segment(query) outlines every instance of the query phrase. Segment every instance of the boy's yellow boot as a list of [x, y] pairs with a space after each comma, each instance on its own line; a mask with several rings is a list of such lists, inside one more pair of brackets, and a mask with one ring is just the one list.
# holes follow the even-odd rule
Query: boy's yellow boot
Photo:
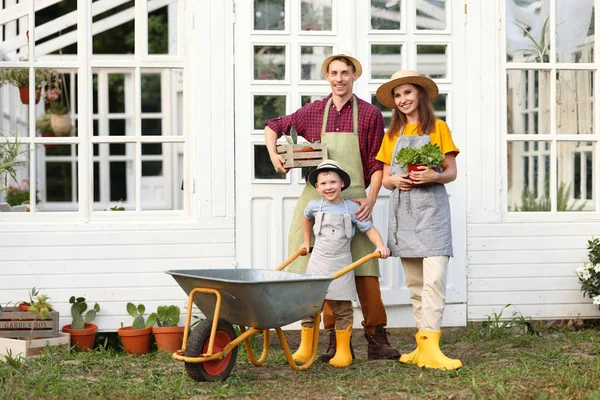
[[439, 342], [441, 335], [441, 331], [437, 332], [427, 332], [421, 331], [417, 333], [416, 338], [418, 349], [417, 365], [421, 367], [439, 369], [453, 370], [461, 368], [462, 364], [460, 360], [447, 358], [442, 352], [439, 347]]
[[310, 328], [303, 327], [301, 331], [301, 341], [300, 345], [298, 349], [292, 356], [294, 361], [298, 363], [305, 363], [310, 357], [312, 353], [314, 329], [314, 327]]
[[336, 351], [335, 355], [329, 362], [329, 364], [335, 367], [345, 367], [349, 366], [352, 362], [352, 357], [350, 345], [352, 332], [352, 324], [349, 324], [346, 329], [340, 330], [336, 329]]

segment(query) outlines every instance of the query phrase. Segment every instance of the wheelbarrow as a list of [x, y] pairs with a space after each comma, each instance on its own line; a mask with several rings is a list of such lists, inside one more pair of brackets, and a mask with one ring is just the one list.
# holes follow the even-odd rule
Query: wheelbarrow
[[[185, 368], [189, 377], [196, 381], [218, 381], [226, 379], [234, 367], [237, 356], [237, 346], [243, 341], [250, 361], [255, 366], [263, 365], [267, 359], [270, 342], [270, 330], [275, 329], [288, 363], [293, 370], [307, 370], [317, 357], [319, 329], [314, 329], [312, 355], [303, 365], [297, 365], [293, 358], [284, 333], [281, 327], [314, 315], [316, 328], [320, 323], [320, 316], [328, 287], [331, 281], [353, 270], [369, 260], [381, 257], [379, 252], [371, 253], [331, 275], [298, 274], [282, 271], [296, 258], [307, 253], [305, 249], [300, 249], [273, 270], [248, 269], [166, 270], [188, 295], [187, 312], [181, 349], [175, 352], [172, 357], [176, 360], [185, 362]], [[249, 337], [263, 333], [263, 348], [261, 356], [256, 358]], [[191, 316], [194, 303], [207, 318], [199, 323], [191, 333]], [[239, 327], [240, 335], [236, 333], [234, 325]]]

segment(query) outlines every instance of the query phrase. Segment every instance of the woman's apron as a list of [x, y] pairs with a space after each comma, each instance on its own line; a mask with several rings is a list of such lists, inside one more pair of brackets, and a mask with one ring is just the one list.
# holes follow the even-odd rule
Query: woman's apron
[[[316, 240], [306, 271], [307, 274], [316, 274], [331, 275], [352, 263], [351, 249], [352, 233], [352, 219], [345, 199], [344, 203], [346, 210], [345, 214], [324, 213], [321, 211], [324, 199], [322, 200], [319, 210], [315, 215], [313, 230]], [[353, 270], [332, 281], [329, 285], [325, 299], [330, 300], [355, 300], [356, 289]]]
[[[325, 132], [332, 99], [330, 98], [326, 105], [322, 123], [321, 142], [327, 145], [328, 158], [340, 163], [344, 171], [348, 173], [351, 179], [351, 185], [341, 193], [343, 199], [366, 198], [366, 191], [364, 181], [363, 168], [358, 137], [358, 109], [356, 99], [353, 95], [353, 132]], [[302, 221], [304, 210], [310, 200], [322, 198], [311, 184], [307, 182], [295, 208], [288, 237], [288, 251], [291, 255], [303, 244]], [[356, 260], [370, 253], [374, 252], [376, 248], [364, 233], [357, 229], [351, 243], [352, 259]], [[379, 276], [379, 264], [376, 258], [355, 269], [355, 276]], [[301, 273], [305, 272], [310, 255], [303, 257], [298, 257], [286, 270]], [[314, 235], [311, 234], [311, 244], [314, 243]]]
[[[394, 188], [390, 196], [389, 211], [390, 221], [388, 231], [388, 245], [393, 256], [399, 257], [414, 258], [437, 256], [453, 256], [450, 209], [448, 196], [444, 184], [432, 183], [424, 185], [414, 185], [411, 190], [405, 191]], [[396, 163], [395, 158], [398, 151], [405, 147], [420, 147], [430, 142], [430, 135], [410, 136], [403, 136], [401, 130], [395, 145], [392, 158], [391, 175], [406, 174], [407, 170]]]

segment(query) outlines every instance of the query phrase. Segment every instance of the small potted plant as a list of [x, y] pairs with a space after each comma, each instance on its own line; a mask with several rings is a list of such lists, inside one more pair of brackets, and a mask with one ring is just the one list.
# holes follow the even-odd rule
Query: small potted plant
[[[23, 104], [29, 104], [29, 68], [6, 68], [4, 69], [0, 69], [0, 87], [7, 83], [19, 88], [20, 98]], [[49, 68], [35, 68], [35, 82], [36, 104], [39, 102], [41, 94], [42, 87], [49, 85], [56, 81], [58, 77], [58, 74], [56, 70]]]
[[17, 176], [17, 168], [26, 162], [20, 158], [29, 151], [21, 149], [21, 143], [19, 140], [18, 135], [16, 132], [13, 140], [9, 140], [8, 137], [2, 137], [3, 141], [0, 141], [0, 194], [8, 190], [9, 186], [8, 184], [9, 178], [18, 183]]
[[118, 330], [118, 334], [122, 341], [124, 350], [126, 354], [133, 354], [137, 356], [148, 353], [150, 344], [150, 339], [152, 331], [152, 327], [156, 321], [152, 318], [148, 318], [146, 322], [143, 315], [145, 312], [145, 305], [139, 304], [136, 308], [135, 304], [128, 302], [127, 305], [127, 311], [134, 319], [132, 326], [123, 327]]
[[19, 303], [18, 305], [19, 311], [20, 311], [24, 312], [29, 311], [30, 307], [35, 303], [35, 297], [39, 295], [39, 290], [37, 290], [35, 286], [29, 292], [29, 302], [24, 301]]
[[431, 143], [427, 143], [421, 147], [403, 147], [396, 155], [395, 161], [402, 167], [407, 167], [408, 172], [417, 171], [419, 166], [426, 166], [430, 168], [434, 168], [442, 164], [444, 160], [444, 156], [439, 145]]
[[69, 114], [69, 110], [66, 105], [59, 101], [54, 101], [50, 106], [48, 110], [50, 117], [50, 122], [52, 130], [56, 136], [68, 136], [71, 130], [71, 118]]
[[79, 297], [71, 296], [69, 302], [71, 305], [71, 309], [72, 323], [62, 327], [62, 331], [71, 334], [71, 345], [76, 347], [77, 351], [88, 351], [93, 348], [96, 335], [98, 329], [97, 325], [90, 323], [92, 321], [100, 310], [100, 306], [96, 302], [93, 308], [84, 313], [87, 310], [88, 306], [84, 297]]
[[576, 274], [581, 285], [581, 290], [583, 293], [584, 297], [588, 297], [592, 299], [593, 304], [598, 306], [600, 310], [600, 238], [595, 238], [588, 241], [588, 261], [576, 270]]
[[169, 306], [159, 306], [156, 312], [151, 314], [149, 317], [149, 322], [151, 319], [156, 321], [156, 326], [153, 326], [152, 331], [154, 335], [158, 349], [173, 353], [180, 349], [181, 349], [183, 336], [183, 326], [177, 326], [180, 319], [180, 308], [177, 306], [171, 305]]

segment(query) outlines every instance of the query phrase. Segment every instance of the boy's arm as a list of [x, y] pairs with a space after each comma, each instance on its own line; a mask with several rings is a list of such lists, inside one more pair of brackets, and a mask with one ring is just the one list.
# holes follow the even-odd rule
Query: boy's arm
[[304, 248], [306, 250], [306, 254], [310, 253], [311, 238], [311, 234], [312, 228], [314, 223], [313, 220], [309, 220], [304, 214], [302, 217], [302, 221], [301, 226], [302, 224], [303, 239], [303, 243], [300, 248]]
[[381, 258], [384, 259], [390, 256], [391, 253], [389, 248], [384, 244], [381, 236], [377, 229], [374, 226], [371, 228], [364, 232], [370, 240], [376, 247], [376, 251], [379, 251], [381, 254]]

